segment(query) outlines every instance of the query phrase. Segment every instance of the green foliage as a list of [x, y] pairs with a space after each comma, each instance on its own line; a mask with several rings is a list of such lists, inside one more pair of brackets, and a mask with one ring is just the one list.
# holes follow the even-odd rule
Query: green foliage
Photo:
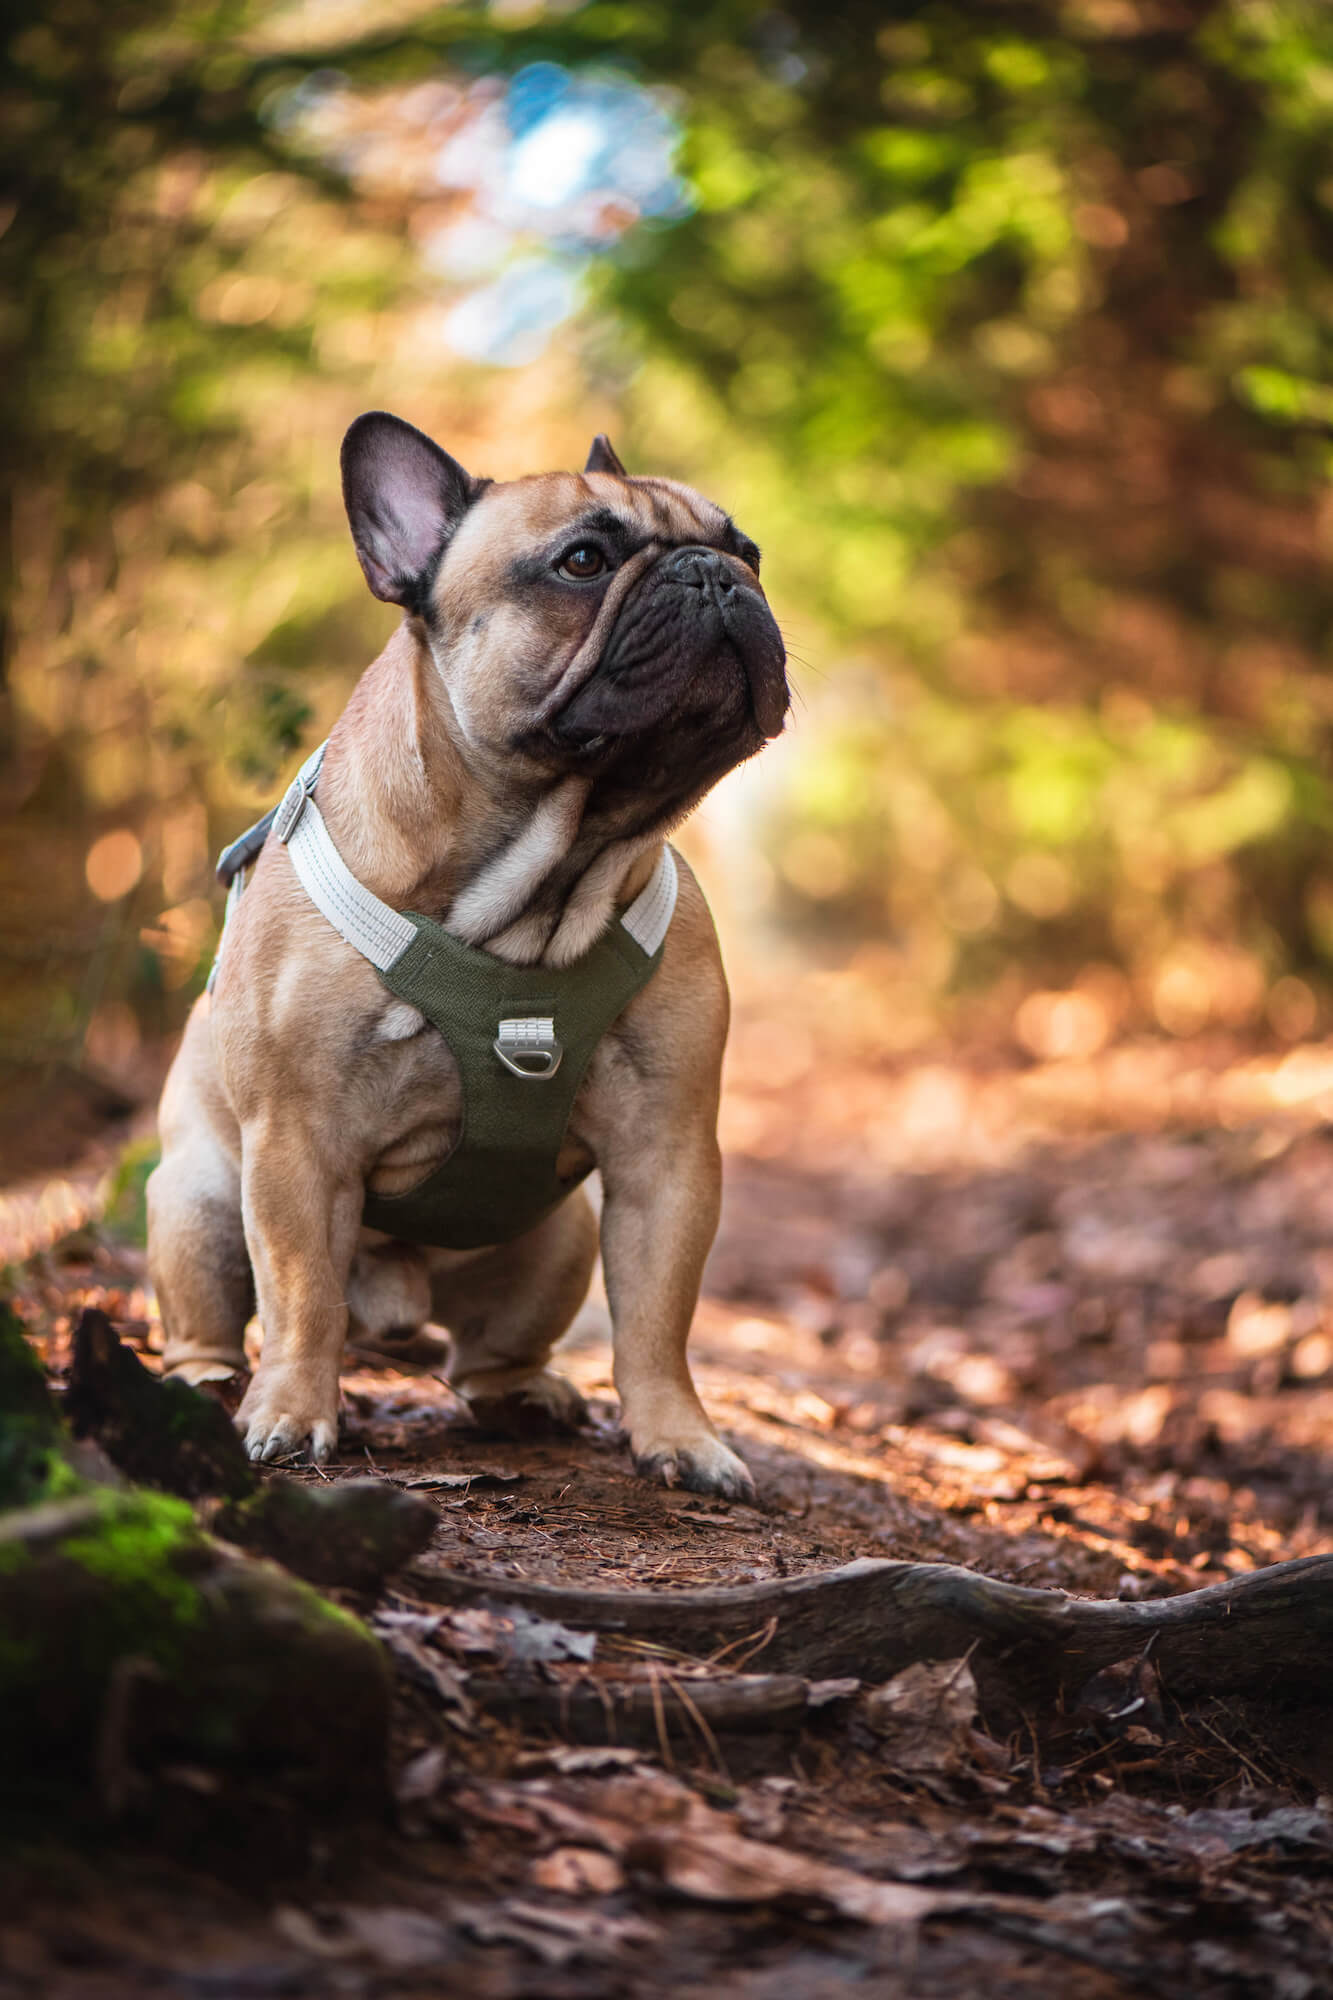
[[[279, 114], [293, 85], [336, 64], [392, 131], [406, 91], [426, 78], [499, 76], [535, 59], [626, 73], [675, 91], [693, 212], [627, 232], [597, 270], [577, 350], [598, 394], [620, 393], [626, 459], [703, 483], [757, 533], [793, 648], [820, 668], [818, 716], [773, 844], [788, 912], [886, 935], [924, 986], [991, 976], [1007, 952], [1049, 971], [1101, 954], [1143, 974], [1182, 937], [1229, 939], [1269, 973], [1320, 966], [1333, 952], [1328, 664], [1333, 635], [1326, 487], [1333, 415], [1333, 11], [1310, 0], [996, 0], [986, 7], [709, 0], [685, 9], [632, 0], [555, 9], [397, 8], [336, 30], [239, 0], [60, 0], [11, 31], [0, 79], [15, 217], [0, 246], [7, 278], [0, 408], [14, 444], [0, 486], [14, 822], [0, 833], [0, 889], [14, 913], [0, 1056], [61, 1053], [94, 1021], [94, 1054], [131, 998], [138, 1032], [170, 1027], [203, 979], [216, 929], [208, 857], [326, 722], [384, 628], [348, 557], [331, 471], [337, 431], [365, 403], [394, 403], [486, 450], [503, 394], [481, 370], [444, 376], [418, 311], [437, 299], [412, 248], [426, 198], [361, 173], [358, 135], [324, 159]], [[123, 828], [140, 843], [140, 873], [99, 905], [84, 878], [93, 842]], [[503, 449], [528, 450], [531, 398]]]
[[143, 1138], [132, 1141], [123, 1148], [108, 1177], [105, 1199], [98, 1228], [117, 1241], [143, 1246], [147, 1236], [146, 1193], [147, 1181], [160, 1158], [160, 1143], [154, 1138]]
[[[1320, 963], [1330, 807], [1332, 592], [1324, 498], [1333, 414], [1333, 12], [1300, 0], [1187, 5], [1166, 16], [1126, 0], [835, 10], [794, 2], [777, 13], [725, 3], [692, 10], [685, 36], [651, 7], [619, 9], [601, 49], [682, 90], [696, 214], [646, 247], [631, 237], [603, 296], [635, 331], [642, 365], [629, 393], [635, 457], [715, 482], [742, 520], [757, 525], [796, 645], [836, 678], [840, 653], [879, 665], [850, 697], [851, 772], [841, 723], [819, 731], [788, 808], [788, 907], [890, 932], [932, 984], [941, 968], [995, 970], [998, 947], [1052, 966], [1094, 949], [1140, 970], [1183, 934], [1232, 937], [1271, 971]], [[836, 828], [813, 818], [808, 788], [840, 796]], [[586, 12], [560, 31], [570, 57], [595, 32]]]

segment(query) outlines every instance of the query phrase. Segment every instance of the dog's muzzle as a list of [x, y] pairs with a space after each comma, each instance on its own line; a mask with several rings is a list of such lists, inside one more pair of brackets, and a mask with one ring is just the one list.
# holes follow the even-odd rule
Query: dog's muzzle
[[710, 714], [724, 727], [734, 729], [743, 721], [754, 736], [742, 756], [781, 731], [788, 701], [783, 641], [761, 590], [745, 581], [738, 564], [705, 545], [671, 549], [647, 571], [622, 604], [595, 669], [549, 726], [560, 743], [587, 753], [665, 724], [676, 728], [687, 715], [701, 725]]
[[765, 597], [739, 579], [733, 565], [717, 551], [702, 545], [674, 550], [661, 566], [669, 576], [705, 594], [717, 610], [726, 639], [730, 642], [745, 671], [756, 721], [764, 738], [771, 739], [780, 733], [790, 699], [785, 678], [786, 651]]

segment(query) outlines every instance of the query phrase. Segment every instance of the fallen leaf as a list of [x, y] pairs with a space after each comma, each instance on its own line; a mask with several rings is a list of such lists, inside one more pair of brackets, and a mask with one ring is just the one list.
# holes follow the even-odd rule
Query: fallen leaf
[[916, 1662], [866, 1696], [866, 1716], [872, 1727], [885, 1737], [894, 1767], [906, 1771], [926, 1772], [956, 1770], [971, 1753], [971, 1727], [978, 1710], [977, 1686], [966, 1658], [949, 1661]]
[[[474, 1607], [442, 1614], [429, 1630], [436, 1639], [462, 1655], [485, 1655], [521, 1662], [591, 1661], [596, 1651], [597, 1634], [578, 1631], [517, 1606]], [[407, 1614], [390, 1614], [390, 1619], [403, 1620]], [[398, 1628], [415, 1632], [415, 1628], [401, 1623]]]
[[463, 1927], [480, 1943], [512, 1943], [525, 1947], [549, 1967], [560, 1968], [580, 1958], [615, 1958], [625, 1951], [661, 1943], [660, 1929], [634, 1916], [612, 1917], [597, 1911], [581, 1910], [575, 1913], [514, 1900], [495, 1908], [477, 1908], [462, 1919]]
[[752, 1840], [719, 1827], [698, 1823], [690, 1827], [653, 1829], [635, 1840], [627, 1858], [632, 1866], [655, 1877], [678, 1894], [707, 1902], [746, 1903], [776, 1900], [827, 1910], [864, 1923], [912, 1924], [942, 1908], [956, 1906], [959, 1898], [901, 1884], [876, 1882], [854, 1872], [787, 1849]]
[[464, 1733], [472, 1733], [474, 1720], [473, 1706], [467, 1692], [466, 1677], [462, 1669], [449, 1663], [430, 1647], [405, 1630], [382, 1624], [377, 1618], [373, 1624], [399, 1668], [408, 1678], [429, 1691], [440, 1701], [452, 1726]]
[[390, 1609], [379, 1609], [374, 1612], [371, 1622], [373, 1627], [381, 1637], [387, 1638], [392, 1634], [403, 1634], [418, 1640], [424, 1640], [432, 1636], [442, 1625], [445, 1614], [441, 1612], [426, 1612]]
[[567, 1846], [555, 1849], [535, 1862], [532, 1871], [534, 1885], [563, 1895], [574, 1896], [609, 1894], [623, 1888], [625, 1879], [622, 1868], [612, 1856], [599, 1849]]
[[691, 1899], [721, 1903], [788, 1902], [870, 1923], [912, 1923], [938, 1911], [981, 1906], [982, 1899], [874, 1881], [845, 1868], [742, 1835], [734, 1830], [733, 1817], [704, 1804], [685, 1785], [663, 1773], [647, 1772], [640, 1776], [608, 1780], [588, 1811], [533, 1786], [511, 1790], [570, 1841], [595, 1845], [623, 1858], [628, 1866]]
[[1333, 1848], [1333, 1820], [1326, 1811], [1315, 1808], [1285, 1807], [1255, 1817], [1243, 1809], [1201, 1809], [1170, 1823], [1170, 1839], [1187, 1843], [1197, 1840], [1218, 1841], [1234, 1853], [1251, 1847], [1273, 1844]]
[[283, 1939], [300, 1951], [334, 1960], [352, 1956], [356, 1946], [342, 1931], [330, 1932], [321, 1927], [310, 1913], [293, 1905], [280, 1905], [273, 1912], [273, 1925]]
[[394, 1796], [400, 1804], [416, 1804], [433, 1797], [443, 1780], [448, 1767], [448, 1761], [443, 1750], [436, 1746], [426, 1750], [410, 1760], [398, 1773], [394, 1782]]
[[507, 1624], [506, 1649], [514, 1660], [548, 1662], [566, 1660], [591, 1661], [596, 1651], [597, 1635], [592, 1632], [578, 1631], [518, 1608], [503, 1612], [502, 1627]]
[[411, 1969], [439, 1963], [449, 1958], [451, 1940], [449, 1926], [424, 1913], [408, 1908], [385, 1907], [380, 1909], [351, 1908], [341, 1914], [357, 1946], [384, 1966], [395, 1969]]
[[627, 1770], [643, 1762], [644, 1752], [639, 1748], [606, 1745], [602, 1746], [554, 1746], [548, 1749], [522, 1753], [515, 1761], [513, 1768], [518, 1775], [551, 1771], [564, 1775], [591, 1775], [614, 1770]]
[[503, 1487], [521, 1482], [525, 1475], [519, 1470], [495, 1468], [485, 1468], [474, 1471], [443, 1472], [424, 1474], [396, 1482], [410, 1490], [467, 1490], [473, 1487]]
[[367, 1955], [387, 1967], [400, 1970], [436, 1964], [450, 1956], [451, 1937], [448, 1926], [424, 1913], [409, 1908], [387, 1907], [377, 1909], [348, 1906], [330, 1912], [330, 1925], [326, 1929], [311, 1913], [288, 1904], [275, 1910], [273, 1922], [280, 1935], [298, 1949], [332, 1961]]

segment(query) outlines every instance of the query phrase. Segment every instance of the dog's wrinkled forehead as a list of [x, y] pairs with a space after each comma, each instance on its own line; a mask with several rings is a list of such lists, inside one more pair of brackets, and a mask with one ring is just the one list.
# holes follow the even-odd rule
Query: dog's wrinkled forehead
[[492, 598], [507, 595], [544, 571], [584, 534], [608, 538], [623, 558], [651, 545], [662, 548], [703, 543], [743, 556], [747, 545], [721, 508], [687, 486], [665, 478], [627, 478], [598, 472], [584, 474], [552, 473], [489, 486], [462, 519], [440, 567], [433, 596], [442, 613], [475, 601], [479, 589]]

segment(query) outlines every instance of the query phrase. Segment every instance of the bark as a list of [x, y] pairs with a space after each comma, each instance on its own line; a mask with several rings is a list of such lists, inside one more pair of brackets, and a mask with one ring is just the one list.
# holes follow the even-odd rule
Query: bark
[[1079, 1685], [1103, 1667], [1153, 1646], [1153, 1657], [1173, 1692], [1186, 1695], [1230, 1689], [1291, 1694], [1326, 1688], [1333, 1654], [1333, 1555], [1284, 1563], [1184, 1595], [1140, 1602], [1078, 1599], [1061, 1592], [1010, 1585], [955, 1566], [865, 1559], [816, 1575], [746, 1587], [662, 1592], [577, 1589], [423, 1569], [408, 1572], [407, 1586], [427, 1601], [455, 1606], [486, 1601], [521, 1607], [558, 1623], [652, 1641], [697, 1658], [772, 1630], [749, 1657], [770, 1672], [882, 1682], [913, 1661], [971, 1655], [979, 1683], [1013, 1692], [1050, 1694]]
[[532, 1677], [499, 1679], [474, 1674], [467, 1677], [467, 1695], [488, 1713], [523, 1730], [548, 1729], [565, 1741], [584, 1744], [618, 1743], [657, 1747], [669, 1741], [686, 1741], [696, 1746], [715, 1735], [783, 1733], [798, 1728], [809, 1712], [809, 1683], [793, 1674], [742, 1675], [713, 1679], [678, 1678], [665, 1671], [644, 1682], [575, 1681], [552, 1684]]

